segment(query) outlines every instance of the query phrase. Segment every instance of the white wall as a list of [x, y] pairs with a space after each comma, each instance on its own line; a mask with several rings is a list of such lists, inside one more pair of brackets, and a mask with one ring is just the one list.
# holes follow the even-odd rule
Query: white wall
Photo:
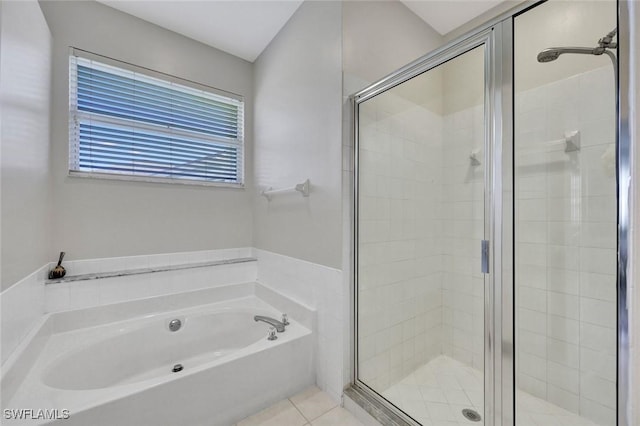
[[44, 314], [44, 289], [42, 285], [46, 272], [43, 267], [50, 255], [50, 221], [51, 207], [49, 121], [50, 102], [51, 36], [45, 20], [36, 1], [2, 2], [0, 17], [0, 73], [1, 205], [1, 244], [2, 250], [1, 265], [2, 281], [0, 297], [1, 330], [0, 361], [4, 362]]
[[[428, 53], [442, 44], [442, 37], [432, 28], [399, 1], [390, 0], [380, 1], [347, 1], [343, 3], [343, 65], [345, 73], [370, 83], [376, 81], [412, 61]], [[349, 94], [363, 87], [356, 87]]]
[[449, 42], [473, 30], [491, 20], [507, 12], [527, 0], [504, 0], [493, 7], [480, 15], [472, 19], [459, 27], [452, 30], [448, 33], [444, 35], [444, 39]]
[[297, 193], [277, 195], [269, 203], [264, 197], [256, 196], [254, 202], [254, 245], [258, 248], [337, 268], [341, 267], [341, 93], [341, 6], [339, 2], [304, 2], [255, 63], [255, 173], [256, 189], [290, 187], [309, 178], [311, 182], [311, 196], [305, 199]]
[[0, 27], [0, 75], [1, 169], [1, 249], [2, 290], [35, 271], [51, 258], [51, 187], [49, 119], [51, 81], [50, 77], [52, 40], [49, 30], [36, 1], [20, 2], [3, 2]]
[[[41, 6], [54, 36], [52, 132], [52, 155], [54, 206], [53, 222], [49, 231], [53, 238], [55, 250], [66, 250], [69, 259], [94, 258], [251, 246], [252, 237], [251, 189], [252, 175], [252, 65], [248, 62], [95, 2], [41, 1]], [[68, 177], [68, 49], [69, 45], [236, 93], [245, 96], [246, 174], [247, 190], [237, 189], [103, 180]]]

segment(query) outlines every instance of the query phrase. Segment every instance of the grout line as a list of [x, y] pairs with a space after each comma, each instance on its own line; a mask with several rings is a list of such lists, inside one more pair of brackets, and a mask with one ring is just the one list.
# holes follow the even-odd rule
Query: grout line
[[310, 424], [311, 422], [311, 420], [304, 415], [304, 414], [291, 399], [292, 398], [287, 398], [288, 400], [293, 406], [302, 416], [307, 422], [306, 424]]

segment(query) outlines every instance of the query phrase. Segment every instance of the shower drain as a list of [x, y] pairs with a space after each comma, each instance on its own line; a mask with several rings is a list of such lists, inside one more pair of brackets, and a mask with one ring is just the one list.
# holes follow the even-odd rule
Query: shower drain
[[462, 412], [463, 416], [467, 419], [474, 422], [478, 422], [482, 419], [479, 413], [472, 409], [463, 409]]

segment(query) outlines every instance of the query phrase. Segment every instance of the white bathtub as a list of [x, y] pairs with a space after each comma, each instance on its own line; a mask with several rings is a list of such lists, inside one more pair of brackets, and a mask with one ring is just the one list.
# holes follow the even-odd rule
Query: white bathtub
[[[46, 409], [69, 410], [70, 418], [53, 423], [63, 425], [125, 425], [148, 426], [228, 425], [308, 386], [315, 381], [312, 332], [293, 318], [276, 340], [267, 340], [268, 324], [253, 321], [254, 314], [280, 318], [281, 312], [252, 295], [227, 301], [168, 312], [155, 313], [136, 318], [52, 334], [20, 386], [4, 409]], [[169, 331], [169, 321], [178, 318], [183, 326], [176, 332]], [[14, 424], [49, 424], [42, 420]], [[175, 364], [182, 364], [183, 369], [177, 373], [172, 371]]]

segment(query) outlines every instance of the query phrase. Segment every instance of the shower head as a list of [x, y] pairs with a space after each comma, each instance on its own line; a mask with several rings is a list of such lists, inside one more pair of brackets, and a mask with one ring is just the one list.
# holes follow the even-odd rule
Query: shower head
[[538, 54], [537, 57], [538, 62], [543, 63], [550, 62], [556, 60], [561, 54], [568, 53], [600, 55], [604, 53], [604, 48], [596, 47], [597, 48], [575, 47], [554, 47], [545, 49]]
[[537, 61], [541, 63], [543, 63], [550, 62], [555, 60], [559, 57], [560, 53], [559, 49], [549, 48], [540, 52], [537, 56]]
[[618, 63], [615, 51], [618, 43], [612, 40], [617, 34], [617, 28], [615, 28], [604, 37], [598, 40], [598, 46], [590, 48], [588, 47], [554, 47], [545, 49], [538, 53], [537, 60], [540, 63], [546, 63], [554, 61], [562, 54], [567, 53], [594, 55], [598, 56], [603, 54], [609, 57], [612, 63], [614, 72], [614, 82], [617, 91], [618, 83]]
[[601, 55], [606, 53], [608, 56], [612, 57], [612, 53], [607, 50], [617, 47], [617, 43], [612, 41], [617, 33], [617, 28], [614, 29], [598, 41], [598, 46], [593, 48], [585, 47], [554, 47], [545, 49], [538, 54], [537, 57], [538, 62], [543, 63], [550, 62], [556, 60], [561, 54], [568, 53], [580, 54]]

